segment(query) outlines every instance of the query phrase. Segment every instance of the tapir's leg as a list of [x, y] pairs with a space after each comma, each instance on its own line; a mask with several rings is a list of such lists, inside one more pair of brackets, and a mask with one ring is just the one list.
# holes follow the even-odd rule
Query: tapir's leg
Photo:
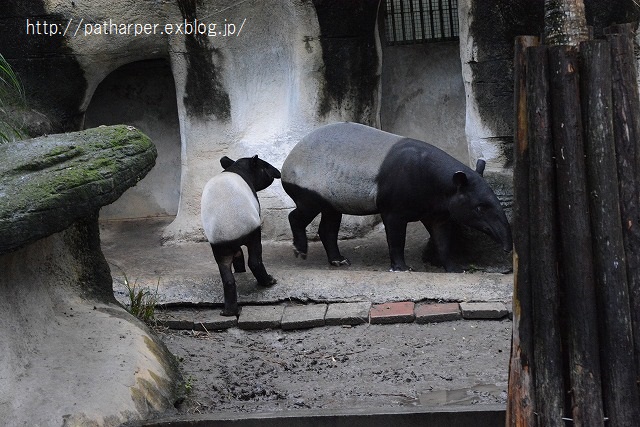
[[428, 224], [422, 221], [431, 236], [434, 240], [435, 247], [439, 258], [444, 267], [447, 272], [463, 272], [462, 267], [452, 260], [450, 252], [451, 238], [451, 222], [445, 222], [434, 224]]
[[289, 214], [289, 221], [293, 236], [294, 253], [296, 257], [300, 255], [302, 259], [306, 259], [308, 250], [308, 242], [306, 232], [306, 228], [311, 222], [320, 212], [320, 210], [301, 206], [299, 206]]
[[272, 276], [267, 273], [262, 258], [261, 231], [259, 228], [249, 236], [247, 241], [248, 257], [248, 265], [254, 276], [257, 280], [259, 286], [270, 286], [275, 284], [278, 282]]
[[330, 264], [336, 266], [350, 265], [350, 261], [340, 254], [337, 242], [340, 225], [342, 217], [342, 214], [334, 210], [324, 210], [321, 215], [321, 219], [318, 231], [319, 235], [324, 247]]
[[241, 247], [238, 247], [235, 251], [234, 255], [233, 256], [233, 271], [237, 273], [239, 273], [246, 272], [244, 255]]
[[393, 213], [381, 214], [385, 228], [391, 264], [390, 271], [412, 271], [411, 267], [407, 266], [405, 262], [404, 253], [406, 238], [407, 221], [396, 214]]
[[224, 308], [220, 314], [224, 316], [234, 316], [238, 314], [237, 294], [236, 283], [231, 268], [234, 258], [234, 252], [231, 250], [225, 250], [221, 248], [216, 248], [212, 245], [213, 254], [218, 266], [223, 284], [224, 292]]

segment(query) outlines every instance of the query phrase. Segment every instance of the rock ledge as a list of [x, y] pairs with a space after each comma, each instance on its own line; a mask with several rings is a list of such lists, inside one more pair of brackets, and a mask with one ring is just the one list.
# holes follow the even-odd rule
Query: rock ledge
[[77, 220], [91, 214], [102, 206], [112, 203], [126, 190], [137, 183], [154, 166], [157, 153], [155, 147], [147, 136], [133, 127], [120, 125], [101, 127], [78, 132], [45, 136], [20, 142], [0, 145], [0, 203], [0, 255], [67, 228]]

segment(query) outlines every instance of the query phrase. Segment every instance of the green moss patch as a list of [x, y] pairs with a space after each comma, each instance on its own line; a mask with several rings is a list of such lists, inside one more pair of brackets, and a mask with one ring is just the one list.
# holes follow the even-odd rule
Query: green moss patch
[[85, 216], [114, 201], [125, 191], [143, 178], [154, 165], [157, 154], [155, 147], [146, 135], [131, 126], [118, 125], [101, 127], [78, 132], [46, 136], [0, 146], [0, 237], [0, 253], [8, 248], [60, 231], [79, 218]]

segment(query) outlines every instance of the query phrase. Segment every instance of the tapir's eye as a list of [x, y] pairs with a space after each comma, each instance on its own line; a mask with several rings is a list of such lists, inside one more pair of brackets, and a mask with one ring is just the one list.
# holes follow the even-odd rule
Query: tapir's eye
[[474, 211], [478, 214], [482, 214], [484, 211], [484, 207], [483, 205], [479, 205], [475, 207]]

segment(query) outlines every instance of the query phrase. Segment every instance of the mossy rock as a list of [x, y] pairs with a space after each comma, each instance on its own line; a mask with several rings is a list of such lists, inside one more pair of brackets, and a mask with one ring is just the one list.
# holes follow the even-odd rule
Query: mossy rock
[[28, 140], [0, 145], [0, 241], [0, 254], [10, 251], [65, 229], [78, 220], [117, 200], [127, 189], [133, 186], [147, 174], [155, 164], [157, 153], [155, 146], [147, 136], [131, 126], [118, 125], [100, 127], [77, 132], [44, 136]]

